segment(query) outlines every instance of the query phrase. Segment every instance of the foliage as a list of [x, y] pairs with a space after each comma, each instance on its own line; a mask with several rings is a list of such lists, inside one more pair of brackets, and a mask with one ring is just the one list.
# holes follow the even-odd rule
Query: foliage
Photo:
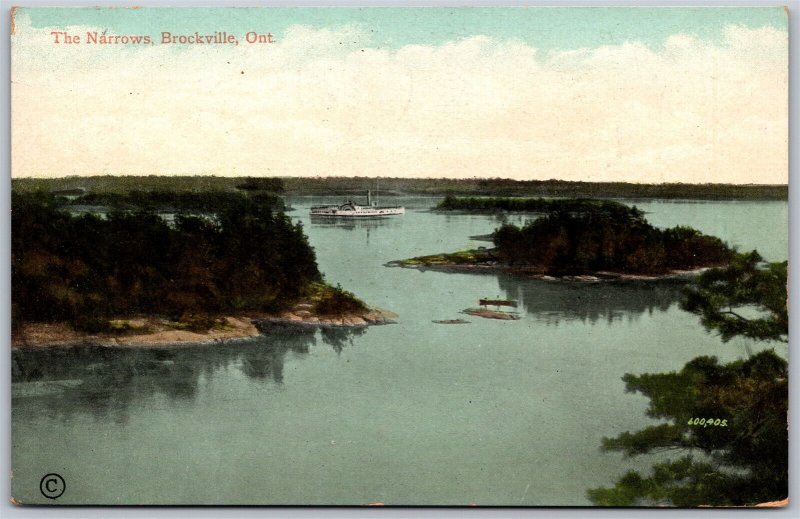
[[527, 224], [521, 228], [511, 224], [502, 225], [494, 234], [494, 242], [499, 259], [507, 265], [535, 266], [544, 273], [559, 274], [573, 274], [609, 271], [632, 273], [655, 274], [677, 269], [688, 269], [727, 263], [733, 252], [718, 238], [707, 236], [687, 227], [677, 227], [665, 230], [656, 229], [645, 220], [642, 212], [635, 207], [630, 208], [621, 204], [602, 204], [578, 211], [569, 208], [557, 210]]
[[246, 198], [239, 193], [214, 190], [201, 192], [182, 192], [158, 190], [132, 190], [126, 193], [103, 192], [86, 194], [76, 198], [69, 203], [73, 205], [99, 205], [121, 210], [134, 210], [192, 212], [209, 213], [236, 207], [246, 202], [276, 211], [281, 211], [285, 209], [282, 199], [274, 194], [266, 193], [255, 193]]
[[18, 178], [12, 179], [12, 190], [20, 193], [47, 192], [70, 190], [80, 190], [92, 193], [109, 193], [124, 194], [134, 190], [202, 193], [212, 191], [230, 191], [235, 189], [236, 184], [241, 183], [242, 177], [162, 175], [114, 175], [70, 176], [58, 178]]
[[403, 266], [411, 266], [424, 265], [429, 266], [446, 265], [470, 265], [492, 261], [497, 259], [490, 251], [480, 250], [468, 250], [450, 253], [446, 253], [424, 256], [401, 260], [397, 263]]
[[581, 199], [577, 198], [561, 199], [529, 198], [494, 197], [464, 197], [446, 196], [435, 208], [436, 210], [465, 211], [484, 213], [492, 213], [501, 211], [518, 212], [535, 212], [548, 213], [557, 211], [566, 212], [612, 211], [623, 210], [628, 207], [618, 202], [592, 199]]
[[22, 321], [67, 321], [77, 328], [92, 331], [101, 331], [115, 315], [162, 314], [200, 328], [214, 322], [212, 315], [223, 312], [248, 310], [273, 311], [288, 307], [304, 293], [310, 283], [321, 280], [314, 255], [300, 224], [294, 225], [285, 215], [242, 195], [226, 198], [226, 203], [213, 214], [205, 217], [178, 215], [172, 225], [151, 211], [111, 212], [106, 219], [89, 213], [76, 217], [61, 208], [63, 201], [44, 193], [21, 194], [14, 192], [12, 196], [12, 312], [16, 326]]
[[275, 193], [282, 193], [285, 189], [283, 179], [272, 177], [248, 177], [242, 182], [235, 185], [237, 189], [248, 191], [265, 191]]
[[366, 305], [349, 291], [346, 291], [338, 284], [334, 287], [323, 285], [318, 286], [317, 293], [313, 296], [315, 313], [324, 316], [353, 314], [366, 311], [368, 309]]
[[[788, 387], [786, 362], [771, 351], [765, 351], [748, 359], [720, 365], [714, 357], [699, 357], [691, 361], [679, 373], [624, 375], [627, 391], [638, 391], [650, 399], [647, 416], [669, 422], [602, 441], [604, 449], [620, 451], [632, 456], [669, 450], [702, 452], [703, 460], [697, 460], [690, 455], [655, 465], [652, 476], [644, 477], [633, 471], [622, 477], [613, 488], [590, 489], [589, 498], [599, 506], [631, 506], [641, 504], [670, 504], [678, 506], [717, 505], [743, 505], [785, 498], [788, 491], [788, 436], [787, 425]], [[693, 418], [724, 420], [727, 427], [688, 425]]]
[[[667, 422], [632, 433], [628, 432], [603, 441], [603, 449], [621, 451], [631, 456], [673, 450], [690, 453], [678, 459], [656, 464], [648, 478], [632, 471], [617, 481], [614, 487], [593, 489], [587, 493], [595, 505], [626, 506], [645, 504], [670, 504], [678, 506], [716, 505], [745, 505], [784, 499], [788, 494], [788, 371], [786, 361], [771, 351], [765, 351], [746, 359], [722, 365], [713, 357], [700, 357], [690, 361], [679, 373], [627, 375], [623, 378], [628, 391], [638, 391], [650, 399], [647, 416]], [[761, 340], [784, 340], [788, 332], [786, 305], [787, 263], [761, 264], [761, 257], [754, 251], [748, 254], [736, 254], [730, 266], [705, 272], [689, 292], [683, 308], [700, 315], [705, 328], [719, 330], [724, 341], [738, 335]], [[746, 318], [732, 311], [744, 306], [757, 306], [766, 317]], [[720, 425], [707, 425], [707, 418], [720, 421]], [[690, 454], [696, 450], [703, 454], [698, 461]], [[704, 419], [705, 426], [696, 425], [695, 418]]]
[[[704, 199], [709, 200], [788, 200], [788, 187], [784, 185], [738, 185], [716, 184], [636, 184], [620, 182], [589, 182], [554, 180], [517, 180], [497, 178], [444, 179], [438, 178], [417, 179], [401, 178], [380, 178], [380, 192], [383, 196], [394, 194], [487, 196], [530, 196], [589, 198]], [[163, 175], [131, 176], [103, 176], [50, 178], [12, 178], [12, 189], [22, 192], [61, 190], [83, 188], [91, 192], [113, 192], [124, 193], [133, 189], [177, 191], [195, 191], [230, 190], [242, 183], [242, 177], [198, 176], [167, 176]], [[287, 193], [299, 195], [347, 195], [365, 190], [375, 182], [375, 178], [363, 177], [280, 178]]]
[[699, 315], [704, 326], [719, 332], [723, 341], [727, 341], [736, 335], [757, 339], [780, 340], [786, 342], [788, 331], [787, 291], [786, 285], [788, 262], [762, 264], [762, 259], [756, 251], [746, 254], [737, 254], [728, 268], [711, 270], [701, 275], [696, 284], [688, 290], [687, 298], [682, 306], [685, 310]]

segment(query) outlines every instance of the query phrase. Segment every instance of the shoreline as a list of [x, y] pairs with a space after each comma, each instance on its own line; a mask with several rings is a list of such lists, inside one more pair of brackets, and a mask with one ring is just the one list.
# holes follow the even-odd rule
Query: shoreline
[[306, 329], [343, 328], [349, 329], [394, 323], [397, 314], [377, 308], [370, 308], [363, 312], [326, 316], [314, 315], [302, 304], [280, 314], [248, 313], [221, 317], [225, 325], [204, 331], [193, 331], [176, 326], [165, 319], [153, 316], [124, 319], [135, 328], [119, 333], [108, 332], [92, 333], [74, 330], [64, 322], [54, 323], [32, 322], [23, 324], [21, 330], [12, 334], [11, 349], [31, 349], [74, 346], [88, 344], [105, 347], [146, 348], [205, 345], [218, 343], [249, 340], [269, 332], [273, 329], [302, 328]]
[[674, 281], [687, 280], [699, 275], [715, 266], [700, 267], [695, 269], [679, 270], [674, 270], [661, 274], [635, 274], [606, 271], [601, 271], [583, 274], [569, 275], [554, 275], [544, 274], [530, 267], [514, 267], [498, 264], [458, 264], [454, 263], [448, 264], [404, 264], [402, 260], [395, 260], [384, 264], [385, 267], [410, 269], [422, 272], [429, 270], [438, 272], [453, 273], [476, 273], [481, 274], [504, 273], [521, 276], [527, 279], [533, 279], [545, 281], [562, 282], [566, 281], [591, 283], [607, 281]]

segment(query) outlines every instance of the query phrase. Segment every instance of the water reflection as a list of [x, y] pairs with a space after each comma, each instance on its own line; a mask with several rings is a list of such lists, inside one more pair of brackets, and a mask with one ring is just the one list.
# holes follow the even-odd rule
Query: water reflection
[[323, 227], [340, 229], [348, 231], [361, 230], [368, 230], [380, 228], [395, 228], [400, 225], [402, 216], [394, 217], [380, 217], [346, 218], [321, 217], [311, 215], [309, 217], [312, 225]]
[[519, 226], [523, 226], [530, 222], [543, 216], [543, 213], [500, 213], [480, 214], [452, 212], [436, 212], [431, 210], [432, 213], [443, 218], [445, 223], [450, 225], [455, 224], [460, 221], [469, 220], [480, 222], [489, 222], [493, 225], [490, 234], [503, 225], [508, 224], [513, 224]]
[[[302, 329], [275, 329], [249, 341], [160, 348], [112, 348], [88, 344], [71, 347], [39, 349], [12, 349], [12, 398], [16, 401], [25, 398], [28, 406], [13, 405], [15, 413], [22, 409], [64, 419], [75, 413], [88, 413], [98, 418], [109, 417], [120, 423], [128, 422], [128, 409], [137, 402], [161, 396], [172, 402], [194, 400], [202, 382], [210, 380], [218, 370], [238, 369], [251, 380], [283, 384], [285, 356], [290, 353], [302, 359], [317, 342], [317, 332], [314, 328]], [[338, 353], [365, 331], [340, 328], [321, 331], [322, 342]]]
[[284, 360], [287, 353], [291, 352], [300, 357], [307, 355], [310, 348], [316, 341], [316, 333], [314, 329], [293, 328], [295, 329], [270, 330], [259, 339], [269, 342], [269, 347], [246, 348], [242, 353], [240, 366], [243, 373], [252, 379], [259, 380], [271, 379], [277, 383], [283, 383], [283, 374]]
[[330, 345], [337, 354], [341, 353], [345, 346], [353, 344], [353, 338], [358, 337], [364, 334], [367, 328], [356, 328], [354, 329], [330, 327], [321, 329], [321, 338], [324, 343]]
[[559, 282], [535, 280], [525, 280], [506, 275], [498, 275], [499, 288], [504, 291], [506, 298], [519, 301], [520, 305], [527, 313], [548, 324], [557, 324], [562, 321], [579, 321], [593, 323], [603, 320], [609, 323], [625, 319], [634, 320], [644, 313], [652, 314], [656, 311], [664, 312], [681, 300], [683, 284], [674, 282], [607, 282], [597, 283]]

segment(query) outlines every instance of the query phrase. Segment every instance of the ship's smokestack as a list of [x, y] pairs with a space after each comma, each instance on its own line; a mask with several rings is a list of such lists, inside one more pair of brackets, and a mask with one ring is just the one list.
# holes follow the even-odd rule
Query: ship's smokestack
[[371, 192], [372, 191], [368, 190], [367, 198], [368, 206], [372, 206]]

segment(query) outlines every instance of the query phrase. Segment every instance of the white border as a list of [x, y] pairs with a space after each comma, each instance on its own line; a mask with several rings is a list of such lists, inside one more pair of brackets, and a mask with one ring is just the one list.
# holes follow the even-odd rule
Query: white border
[[[796, 430], [800, 430], [800, 391], [797, 378], [800, 374], [798, 363], [790, 360], [790, 497], [790, 506], [782, 509], [741, 509], [679, 510], [580, 508], [561, 509], [549, 508], [320, 508], [304, 507], [288, 508], [266, 507], [57, 507], [15, 506], [10, 503], [10, 466], [11, 454], [10, 431], [10, 354], [4, 352], [0, 357], [0, 475], [0, 516], [7, 518], [67, 517], [71, 518], [170, 517], [247, 517], [348, 518], [352, 517], [415, 518], [477, 518], [556, 517], [560, 518], [597, 517], [605, 518], [628, 517], [754, 517], [800, 517], [800, 460]], [[10, 42], [10, 5], [30, 7], [133, 6], [154, 7], [313, 6], [594, 6], [764, 6], [786, 5], [789, 9], [790, 61], [789, 87], [790, 269], [800, 253], [798, 235], [800, 185], [797, 180], [799, 146], [794, 138], [800, 116], [798, 105], [798, 58], [800, 51], [797, 35], [800, 0], [768, 1], [707, 0], [703, 1], [642, 0], [615, 1], [467, 0], [411, 0], [406, 2], [378, 0], [233, 1], [173, 0], [166, 2], [150, 0], [133, 1], [109, 0], [94, 2], [90, 0], [22, 0], [12, 3], [0, 0], [0, 42]], [[3, 347], [10, 342], [10, 194], [10, 45], [0, 43], [0, 119], [0, 175], [4, 180], [0, 182], [0, 326]], [[800, 294], [798, 276], [790, 274], [789, 287], [790, 301], [797, 301]], [[797, 305], [790, 305], [790, 329], [794, 331], [800, 322]], [[798, 342], [792, 332], [790, 336], [790, 352]]]

